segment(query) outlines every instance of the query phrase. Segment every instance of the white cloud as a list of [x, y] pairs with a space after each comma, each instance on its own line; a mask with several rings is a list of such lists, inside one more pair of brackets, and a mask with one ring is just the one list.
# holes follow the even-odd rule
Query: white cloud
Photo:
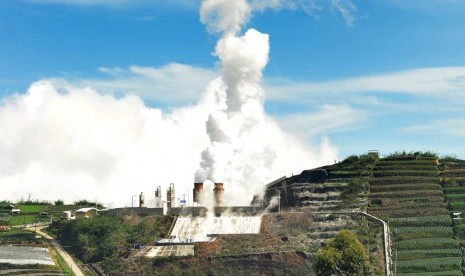
[[[157, 185], [165, 186], [171, 182], [180, 183], [190, 183], [200, 160], [200, 152], [208, 140], [203, 130], [208, 108], [206, 103], [195, 106], [178, 109], [166, 115], [159, 110], [145, 107], [141, 99], [135, 96], [127, 96], [117, 99], [110, 95], [102, 95], [91, 89], [79, 89], [66, 85], [45, 81], [41, 81], [32, 85], [28, 93], [3, 100], [0, 110], [0, 181], [2, 185], [1, 198], [18, 199], [31, 193], [33, 198], [50, 199], [62, 198], [68, 201], [82, 198], [97, 199], [104, 202], [114, 202], [120, 205], [129, 204], [131, 195], [144, 191], [150, 195]], [[187, 191], [180, 189], [180, 194]]]
[[200, 4], [200, 0], [171, 0], [167, 1], [163, 0], [22, 0], [24, 1], [36, 3], [41, 4], [59, 4], [70, 5], [93, 6], [123, 7], [136, 6], [155, 4], [158, 5], [168, 6], [187, 7], [196, 7]]
[[292, 114], [279, 118], [279, 122], [282, 127], [290, 132], [298, 134], [304, 137], [312, 137], [334, 131], [341, 131], [358, 129], [365, 120], [365, 116], [363, 112], [355, 110], [350, 106], [346, 104], [342, 104], [338, 105], [323, 105], [320, 110], [315, 112], [297, 113]]
[[339, 12], [346, 22], [347, 26], [354, 26], [355, 19], [355, 15], [358, 11], [358, 8], [349, 0], [331, 0], [330, 2], [333, 8], [334, 7]]
[[325, 7], [335, 10], [342, 16], [348, 26], [353, 26], [356, 20], [356, 14], [358, 13], [358, 9], [352, 0], [251, 0], [251, 5], [253, 9], [259, 11], [263, 11], [267, 9], [279, 10], [283, 9], [292, 10], [302, 10], [308, 14], [316, 18], [320, 18], [321, 13]]
[[420, 1], [416, 0], [381, 0], [388, 5], [399, 7], [399, 8], [409, 10], [416, 10], [432, 12], [437, 12], [442, 11], [440, 12], [457, 13], [464, 13], [465, 1], [461, 0], [424, 0]]
[[465, 67], [435, 67], [431, 68], [424, 68], [402, 71], [386, 74], [362, 77], [358, 77], [326, 82], [302, 82], [298, 83], [287, 80], [270, 80], [267, 85], [267, 90], [269, 97], [274, 100], [286, 100], [290, 101], [303, 100], [309, 96], [325, 94], [326, 96], [335, 95], [346, 95], [356, 93], [378, 93], [376, 92], [407, 94], [420, 96], [446, 96], [463, 101], [465, 98]]
[[108, 77], [105, 78], [73, 79], [71, 82], [78, 86], [89, 86], [94, 88], [99, 91], [108, 92], [131, 93], [136, 94], [147, 100], [155, 101], [159, 103], [173, 103], [177, 105], [196, 102], [198, 100], [210, 81], [217, 77], [220, 74], [214, 70], [175, 63], [171, 63], [161, 67], [150, 67], [132, 66], [128, 68], [112, 68], [102, 67], [98, 69]]
[[461, 137], [465, 137], [465, 119], [461, 118], [456, 119], [451, 119], [437, 120], [424, 124], [407, 127], [402, 129], [402, 130], [406, 132], [417, 133], [433, 133], [437, 134], [439, 133], [445, 135], [456, 136]]
[[[175, 109], [170, 113], [147, 107], [139, 97], [132, 94], [117, 98], [110, 94], [102, 93], [90, 88], [77, 88], [63, 81], [47, 81], [35, 82], [25, 94], [18, 94], [1, 100], [0, 111], [0, 181], [2, 188], [0, 199], [13, 199], [27, 198], [30, 193], [33, 199], [54, 200], [60, 198], [68, 202], [83, 198], [100, 201], [115, 206], [131, 205], [131, 195], [145, 192], [149, 203], [156, 186], [161, 185], [164, 189], [172, 182], [176, 184], [177, 197], [188, 196], [192, 188], [195, 173], [199, 166], [202, 151], [207, 145], [206, 122], [209, 114], [219, 106], [213, 93], [221, 84], [218, 80], [212, 81], [199, 103]], [[276, 160], [269, 172], [270, 178], [262, 181], [268, 181], [286, 174], [297, 173], [304, 169], [326, 164], [337, 157], [337, 150], [326, 139], [319, 145], [305, 146], [294, 137], [275, 126], [273, 140], [261, 142], [276, 148]], [[109, 70], [118, 75], [120, 70]], [[275, 122], [269, 118], [269, 125]], [[244, 202], [245, 197], [236, 202]], [[231, 188], [226, 193], [231, 194]], [[253, 183], [259, 185], [266, 183]]]

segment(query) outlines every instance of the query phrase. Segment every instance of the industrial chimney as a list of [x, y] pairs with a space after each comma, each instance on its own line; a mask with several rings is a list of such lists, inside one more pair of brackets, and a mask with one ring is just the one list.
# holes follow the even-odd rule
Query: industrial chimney
[[155, 191], [155, 208], [161, 208], [162, 206], [162, 193], [161, 188], [162, 187], [158, 186]]
[[202, 205], [204, 202], [204, 196], [203, 183], [194, 183], [193, 196], [193, 201], [197, 203], [199, 204], [197, 205]]
[[167, 191], [167, 207], [170, 208], [176, 207], [175, 200], [175, 192], [174, 185], [175, 184], [171, 183], [168, 190]]
[[223, 204], [224, 190], [223, 183], [214, 183], [215, 186], [213, 190], [214, 194], [215, 204], [216, 206], [220, 206]]
[[139, 207], [144, 207], [145, 197], [142, 191], [141, 194], [139, 196]]

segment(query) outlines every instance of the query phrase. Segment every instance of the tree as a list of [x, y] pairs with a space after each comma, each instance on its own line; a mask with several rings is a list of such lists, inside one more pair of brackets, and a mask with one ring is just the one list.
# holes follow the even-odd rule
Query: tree
[[64, 205], [64, 204], [63, 200], [57, 199], [59, 200], [57, 200], [54, 202], [55, 206], [60, 206]]
[[317, 275], [362, 275], [370, 275], [370, 268], [368, 256], [362, 244], [351, 230], [342, 230], [330, 241], [326, 247], [317, 252], [314, 268]]

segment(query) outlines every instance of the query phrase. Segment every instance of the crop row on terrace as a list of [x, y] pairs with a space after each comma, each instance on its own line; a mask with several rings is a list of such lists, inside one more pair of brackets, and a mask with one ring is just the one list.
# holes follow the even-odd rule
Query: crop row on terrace
[[427, 272], [438, 271], [461, 270], [462, 257], [445, 257], [443, 258], [433, 258], [412, 260], [402, 261], [398, 261], [396, 265], [397, 267], [397, 271], [402, 272], [412, 272], [423, 271]]
[[448, 205], [451, 211], [460, 211], [465, 210], [465, 202], [449, 202], [449, 205]]
[[465, 163], [447, 163], [442, 165], [444, 169], [444, 170], [455, 169], [465, 169]]
[[444, 273], [439, 275], [446, 275], [450, 272], [454, 275], [461, 270], [461, 251], [458, 246], [458, 242], [454, 238], [454, 233], [451, 226], [452, 222], [445, 201], [436, 160], [432, 158], [427, 160], [398, 160], [380, 161], [375, 168], [373, 174], [374, 178], [370, 183], [370, 205], [368, 209], [369, 213], [382, 217], [389, 222], [394, 248], [398, 254], [397, 271], [401, 273], [429, 272], [433, 271]]
[[434, 227], [438, 226], [449, 227], [451, 226], [451, 221], [440, 221], [429, 220], [407, 221], [394, 221], [391, 219], [389, 219], [389, 223], [394, 227]]
[[436, 258], [443, 257], [461, 257], [462, 253], [461, 249], [455, 248], [457, 249], [443, 249], [421, 250], [412, 250], [398, 251], [397, 254], [397, 260], [402, 261], [420, 259]]
[[416, 170], [385, 170], [381, 171], [374, 171], [373, 174], [376, 177], [381, 177], [398, 176], [403, 177], [401, 176], [406, 176], [410, 177], [414, 176], [427, 177], [434, 177], [439, 175], [439, 172], [428, 170], [430, 171]]
[[461, 201], [465, 201], [465, 194], [445, 194], [445, 197], [448, 202]]
[[408, 226], [406, 227], [398, 227], [394, 230], [396, 234], [399, 233], [410, 233], [429, 232], [438, 232], [442, 233], [451, 234], [453, 233], [451, 227], [437, 226], [433, 226], [423, 227], [425, 226], [415, 227]]
[[436, 176], [432, 177], [414, 176], [399, 176], [379, 177], [379, 176], [374, 179], [370, 181], [370, 184], [375, 185], [380, 185], [399, 184], [403, 184], [407, 183], [411, 184], [416, 183], [427, 183], [425, 182], [432, 183], [440, 183], [440, 178]]
[[403, 250], [424, 249], [453, 249], [458, 248], [457, 240], [450, 238], [420, 238], [418, 239], [414, 239], [398, 241], [395, 245], [398, 250]]
[[447, 188], [443, 188], [444, 192], [446, 195], [451, 194], [465, 194], [465, 187], [448, 187], [450, 188], [445, 187]]
[[419, 165], [417, 164], [413, 165], [381, 165], [377, 166], [372, 170], [377, 171], [384, 171], [399, 170], [416, 171], [420, 170], [421, 171], [427, 171], [434, 170], [437, 168], [436, 164], [426, 164], [428, 165], [422, 164]]
[[[434, 202], [423, 202], [419, 200], [417, 201], [411, 201], [405, 202], [395, 198], [391, 198], [389, 199], [372, 199], [370, 203], [370, 210], [387, 211], [392, 210], [393, 214], [401, 209], [411, 209], [411, 212], [407, 212], [409, 213], [413, 212], [418, 211], [418, 214], [427, 212], [429, 214], [428, 208], [436, 208], [437, 210], [430, 211], [433, 216], [440, 211], [443, 213], [447, 212], [447, 207], [446, 203], [438, 201]], [[400, 217], [393, 215], [389, 217]], [[407, 217], [405, 216], [399, 216], [402, 217]]]
[[465, 174], [465, 167], [455, 168], [457, 167], [445, 167], [442, 171], [442, 173], [448, 173], [461, 174]]
[[456, 270], [454, 271], [449, 271], [431, 272], [412, 273], [397, 273], [398, 276], [462, 276], [462, 272], [460, 270]]
[[424, 165], [436, 165], [436, 160], [393, 160], [381, 159], [377, 164], [377, 166], [394, 166], [398, 165], [405, 166]]
[[434, 183], [416, 183], [412, 184], [408, 183], [403, 183], [403, 184], [381, 185], [374, 185], [370, 187], [370, 191], [371, 193], [382, 192], [387, 192], [411, 190], [438, 190], [442, 191], [442, 189], [441, 185]]
[[405, 240], [409, 240], [419, 238], [417, 239], [430, 238], [454, 238], [453, 233], [437, 232], [419, 232], [415, 233], [408, 233], [396, 234], [395, 237], [396, 242], [402, 241]]
[[401, 222], [426, 222], [430, 221], [441, 222], [446, 222], [450, 223], [451, 219], [449, 215], [447, 214], [438, 214], [440, 215], [428, 216], [424, 216], [406, 217], [394, 218], [390, 218], [390, 223]]
[[[388, 220], [390, 216], [412, 216], [416, 215], [423, 216], [436, 214], [437, 213], [433, 210], [429, 209], [413, 210], [411, 209], [406, 208], [402, 209], [397, 209], [392, 211], [392, 212], [384, 210], [370, 210], [369, 213], [375, 216], [383, 218], [384, 220]], [[445, 209], [439, 209], [439, 211], [447, 211], [447, 209], [443, 208]], [[428, 226], [435, 226], [433, 225], [425, 225]], [[408, 226], [408, 224], [404, 225], [402, 226]], [[418, 225], [421, 226], [426, 226], [424, 225]]]
[[436, 196], [443, 196], [443, 194], [442, 190], [404, 190], [400, 191], [392, 191], [382, 192], [372, 193], [370, 194], [371, 198], [400, 198], [398, 197], [407, 198], [417, 198], [421, 196], [423, 197]]

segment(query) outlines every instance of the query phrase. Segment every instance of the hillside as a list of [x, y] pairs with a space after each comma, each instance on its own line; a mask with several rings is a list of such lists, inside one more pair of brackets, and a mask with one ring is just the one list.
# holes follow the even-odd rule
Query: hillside
[[109, 275], [118, 275], [122, 273], [147, 274], [171, 274], [180, 275], [188, 271], [192, 275], [230, 275], [247, 273], [251, 275], [264, 275], [313, 274], [313, 265], [316, 252], [327, 244], [340, 230], [349, 229], [355, 232], [368, 253], [372, 273], [379, 276], [385, 273], [383, 224], [368, 215], [373, 215], [389, 224], [389, 252], [392, 262], [391, 271], [401, 275], [462, 275], [463, 265], [462, 248], [465, 238], [465, 225], [458, 213], [465, 211], [465, 161], [454, 158], [441, 158], [431, 153], [408, 153], [402, 152], [381, 158], [375, 153], [359, 156], [352, 156], [341, 162], [332, 165], [304, 171], [300, 174], [278, 179], [267, 186], [264, 200], [265, 204], [278, 200], [280, 204], [273, 205], [270, 213], [263, 214], [260, 234], [219, 235], [213, 242], [194, 244], [194, 256], [178, 257], [144, 258], [130, 247], [135, 243], [142, 243], [143, 247], [156, 244], [156, 237], [169, 236], [170, 225], [176, 222], [176, 217], [130, 217], [120, 218], [98, 217], [83, 221], [55, 222], [49, 230], [61, 238], [67, 244], [78, 244], [72, 249], [74, 254], [84, 262], [97, 262]]

